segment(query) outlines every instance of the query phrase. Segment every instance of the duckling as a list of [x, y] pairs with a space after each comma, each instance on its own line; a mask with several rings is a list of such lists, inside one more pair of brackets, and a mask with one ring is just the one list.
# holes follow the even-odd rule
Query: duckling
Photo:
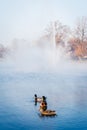
[[36, 93], [34, 96], [35, 96], [35, 102], [37, 102], [41, 103], [41, 102], [46, 100], [46, 97], [45, 96], [39, 97], [38, 98]]

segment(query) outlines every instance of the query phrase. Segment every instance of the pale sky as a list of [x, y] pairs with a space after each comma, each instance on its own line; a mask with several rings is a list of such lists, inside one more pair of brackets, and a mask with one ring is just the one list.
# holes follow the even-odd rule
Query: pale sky
[[27, 40], [38, 37], [43, 31], [46, 27], [51, 21], [58, 20], [62, 23], [68, 25], [72, 27], [75, 23], [75, 22], [78, 17], [87, 16], [87, 0], [0, 0], [0, 43], [4, 43], [9, 42], [14, 39], [16, 38], [21, 39], [25, 39]]

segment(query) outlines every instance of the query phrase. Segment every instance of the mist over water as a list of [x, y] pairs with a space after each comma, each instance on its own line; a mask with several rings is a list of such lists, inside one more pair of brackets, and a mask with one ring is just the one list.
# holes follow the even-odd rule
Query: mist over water
[[44, 48], [37, 45], [31, 45], [23, 43], [25, 44], [18, 43], [18, 44], [17, 48], [12, 50], [4, 61], [5, 65], [6, 65], [12, 69], [12, 71], [16, 71], [29, 72], [50, 72], [67, 73], [82, 73], [87, 72], [87, 65], [86, 67], [87, 62], [83, 61], [73, 61], [66, 53], [64, 48], [60, 46], [61, 47], [56, 48], [52, 48], [49, 43], [47, 43], [48, 45], [45, 44]]

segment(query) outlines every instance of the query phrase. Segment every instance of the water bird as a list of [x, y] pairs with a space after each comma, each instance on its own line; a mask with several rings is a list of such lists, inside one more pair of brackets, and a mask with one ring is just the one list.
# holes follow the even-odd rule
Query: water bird
[[40, 104], [40, 110], [41, 108], [44, 112], [47, 108], [47, 104], [46, 100], [43, 100]]
[[40, 112], [42, 116], [55, 116], [56, 115], [56, 111], [54, 110], [45, 110], [44, 112], [44, 110], [40, 108]]
[[54, 110], [47, 110], [47, 104], [46, 100], [43, 100], [40, 104], [40, 110], [39, 108], [41, 115], [46, 116], [55, 116], [56, 115], [56, 111]]
[[35, 98], [35, 102], [37, 102], [41, 103], [41, 102], [46, 100], [46, 97], [45, 96], [39, 97], [38, 98], [36, 93], [34, 96]]

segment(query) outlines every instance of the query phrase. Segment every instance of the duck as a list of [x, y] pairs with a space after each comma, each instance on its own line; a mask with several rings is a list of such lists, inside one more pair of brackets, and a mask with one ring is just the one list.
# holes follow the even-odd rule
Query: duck
[[34, 96], [35, 98], [35, 102], [37, 102], [41, 103], [41, 102], [46, 100], [46, 97], [45, 96], [39, 97], [38, 98], [36, 93]]
[[40, 109], [40, 112], [42, 116], [53, 116], [57, 115], [55, 110], [46, 110]]
[[47, 108], [47, 104], [46, 100], [45, 100], [41, 102], [40, 105], [40, 110], [41, 108], [44, 112]]

